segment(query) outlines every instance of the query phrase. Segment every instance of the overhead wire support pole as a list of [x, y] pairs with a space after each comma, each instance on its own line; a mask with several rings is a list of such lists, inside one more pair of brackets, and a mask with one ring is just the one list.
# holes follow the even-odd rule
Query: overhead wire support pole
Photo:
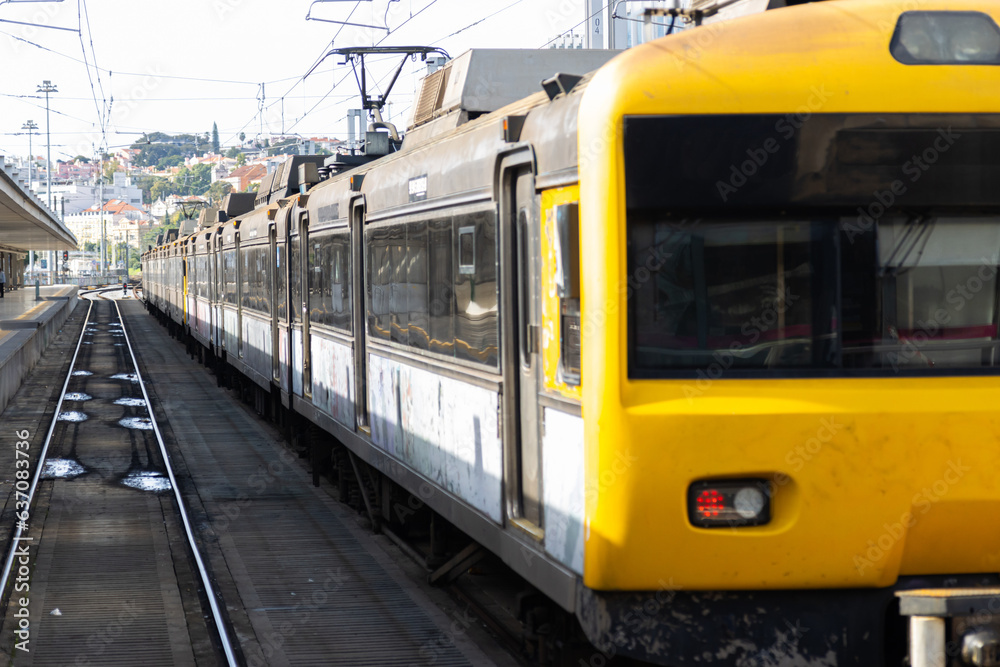
[[[38, 125], [32, 120], [28, 120], [21, 128], [28, 131], [29, 143], [29, 189], [33, 189], [33, 165], [35, 157], [33, 154], [32, 141], [33, 132], [38, 129]], [[35, 270], [35, 252], [32, 248], [29, 253], [29, 269], [33, 274]]]
[[52, 182], [51, 171], [52, 167], [51, 162], [51, 143], [50, 104], [49, 99], [50, 93], [59, 92], [56, 85], [52, 84], [50, 80], [43, 80], [42, 84], [39, 85], [36, 92], [44, 93], [46, 101], [46, 125], [47, 147], [47, 202], [49, 210], [52, 211]]

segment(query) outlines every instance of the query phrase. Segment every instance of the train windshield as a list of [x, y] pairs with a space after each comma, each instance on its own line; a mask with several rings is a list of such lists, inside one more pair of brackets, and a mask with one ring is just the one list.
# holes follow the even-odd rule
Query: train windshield
[[987, 372], [999, 364], [997, 271], [1000, 260], [1000, 217], [925, 215], [874, 218], [844, 217], [729, 219], [675, 219], [649, 210], [629, 215], [629, 373], [635, 378], [726, 374], [753, 375], [782, 371], [790, 375], [938, 372]]

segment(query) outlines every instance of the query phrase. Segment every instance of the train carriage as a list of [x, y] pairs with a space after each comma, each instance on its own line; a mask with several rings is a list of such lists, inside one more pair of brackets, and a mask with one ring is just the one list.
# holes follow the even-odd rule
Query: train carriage
[[212, 251], [213, 230], [201, 231], [190, 237], [188, 264], [189, 270], [189, 293], [190, 331], [195, 340], [207, 349], [212, 350], [212, 328], [215, 297], [214, 255]]
[[223, 358], [226, 350], [225, 342], [224, 309], [226, 287], [223, 257], [223, 238], [226, 222], [219, 222], [209, 228], [208, 248], [210, 256], [211, 272], [213, 279], [211, 311], [211, 328], [210, 332], [211, 342], [210, 349], [216, 358]]
[[297, 410], [303, 410], [306, 406], [352, 430], [356, 427], [355, 397], [357, 393], [354, 357], [356, 348], [354, 300], [355, 282], [351, 219], [351, 199], [356, 197], [348, 181], [340, 181], [299, 198], [290, 219], [291, 226], [289, 263], [291, 304], [298, 306], [291, 315], [290, 358], [293, 369], [289, 387]]
[[[326, 430], [335, 442], [468, 534], [577, 619], [599, 651], [662, 664], [902, 664], [908, 628], [896, 597], [927, 586], [945, 598], [960, 586], [983, 592], [998, 586], [1000, 491], [992, 473], [998, 462], [1000, 198], [994, 183], [1000, 169], [1000, 28], [995, 4], [974, 0], [926, 2], [911, 10], [882, 0], [833, 0], [702, 27], [629, 50], [604, 66], [593, 54], [468, 53], [426, 79], [415, 119], [400, 152], [313, 183], [291, 162], [262, 185], [257, 211], [219, 233], [226, 358], [291, 411]], [[484, 103], [478, 78], [498, 76], [497, 58], [517, 59], [519, 75], [546, 68], [543, 92]], [[985, 642], [999, 629], [991, 617], [976, 627], [962, 620], [927, 624], [932, 641]], [[167, 246], [166, 309], [182, 283]], [[577, 57], [579, 70], [557, 61]]]
[[220, 294], [222, 303], [220, 323], [226, 362], [236, 367], [243, 353], [241, 334], [242, 330], [241, 317], [241, 303], [240, 292], [242, 284], [242, 278], [240, 274], [241, 266], [239, 255], [239, 231], [242, 220], [238, 218], [224, 224], [219, 236], [218, 251], [222, 283]]
[[231, 361], [241, 372], [264, 389], [270, 390], [275, 373], [273, 357], [276, 329], [273, 315], [276, 309], [274, 284], [275, 272], [275, 225], [273, 219], [277, 211], [277, 205], [259, 209], [242, 217], [240, 222], [236, 255], [238, 263], [240, 289], [237, 296], [239, 303], [239, 355]]
[[198, 313], [199, 281], [198, 272], [200, 268], [197, 255], [198, 234], [192, 234], [178, 240], [181, 246], [185, 279], [185, 288], [182, 297], [184, 317], [182, 322], [185, 332], [193, 336], [198, 331]]
[[186, 307], [187, 281], [184, 244], [180, 239], [169, 244], [167, 248], [166, 265], [167, 279], [165, 289], [165, 298], [167, 305], [167, 316], [178, 327], [183, 330], [186, 319]]

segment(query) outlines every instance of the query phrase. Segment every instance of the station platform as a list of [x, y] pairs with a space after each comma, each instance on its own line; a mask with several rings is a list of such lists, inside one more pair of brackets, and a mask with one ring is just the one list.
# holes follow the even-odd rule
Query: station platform
[[78, 287], [74, 285], [53, 285], [39, 288], [39, 300], [36, 300], [35, 287], [24, 287], [11, 292], [5, 292], [4, 298], [0, 299], [0, 412], [4, 409], [27, 375], [35, 365], [44, 350], [63, 324], [78, 302]]

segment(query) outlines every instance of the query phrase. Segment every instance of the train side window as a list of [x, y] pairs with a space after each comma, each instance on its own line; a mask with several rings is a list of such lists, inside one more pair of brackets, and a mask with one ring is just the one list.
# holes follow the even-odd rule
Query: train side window
[[233, 306], [237, 305], [237, 287], [236, 282], [237, 270], [237, 259], [235, 250], [226, 250], [223, 255], [224, 261], [225, 301]]
[[188, 290], [190, 295], [197, 297], [198, 293], [197, 270], [197, 258], [192, 255], [187, 262], [189, 274], [188, 285]]
[[310, 235], [308, 260], [307, 281], [309, 312], [309, 321], [318, 324], [329, 324], [330, 314], [326, 306], [327, 302], [325, 291], [329, 290], [327, 277], [330, 263], [328, 238]]
[[334, 327], [350, 333], [352, 329], [351, 290], [349, 257], [350, 247], [350, 235], [346, 229], [335, 232], [312, 236], [310, 242], [312, 247], [309, 274], [310, 322]]
[[276, 317], [282, 319], [287, 319], [287, 286], [285, 282], [285, 271], [286, 267], [285, 252], [285, 248], [283, 244], [279, 243], [275, 245], [275, 278], [276, 292], [275, 296], [276, 308]]
[[368, 331], [371, 337], [386, 340], [390, 338], [391, 327], [390, 320], [389, 295], [393, 271], [390, 263], [389, 238], [385, 227], [368, 231], [367, 247], [367, 309]]
[[240, 297], [240, 302], [243, 308], [249, 307], [251, 298], [249, 280], [250, 273], [249, 258], [249, 252], [245, 247], [241, 249], [239, 260], [242, 276], [242, 281]]
[[390, 259], [391, 279], [390, 288], [391, 340], [404, 345], [409, 345], [408, 318], [408, 279], [407, 275], [408, 263], [408, 252], [406, 240], [406, 225], [399, 224], [388, 227], [390, 238]]
[[289, 258], [290, 284], [290, 310], [292, 321], [299, 324], [302, 320], [302, 312], [301, 308], [302, 300], [301, 271], [301, 254], [299, 241], [301, 237], [296, 236], [291, 239]]
[[350, 333], [353, 331], [352, 278], [350, 259], [351, 255], [350, 232], [346, 227], [334, 235], [332, 239], [331, 260], [331, 301], [333, 316], [332, 326]]
[[580, 385], [581, 368], [580, 260], [579, 219], [579, 204], [575, 202], [556, 207], [556, 226], [555, 251], [557, 266], [556, 285], [557, 293], [560, 299], [560, 369], [563, 381], [568, 385]]
[[257, 280], [260, 298], [259, 303], [259, 308], [262, 313], [270, 315], [272, 302], [272, 285], [271, 281], [272, 271], [272, 265], [270, 259], [270, 245], [264, 245], [257, 248], [257, 259], [260, 269], [257, 274]]
[[407, 274], [407, 301], [409, 341], [409, 346], [425, 350], [429, 349], [429, 298], [430, 288], [428, 270], [428, 224], [424, 220], [409, 225], [406, 234], [408, 263]]
[[453, 272], [453, 257], [452, 224], [450, 219], [432, 221], [428, 223], [427, 240], [428, 312], [429, 338], [428, 346], [431, 351], [448, 356], [454, 356], [456, 303], [452, 278]]
[[[499, 348], [497, 306], [498, 287], [496, 277], [496, 215], [485, 211], [455, 217], [455, 223], [458, 260], [462, 261], [463, 246], [462, 239], [468, 229], [472, 228], [470, 244], [467, 240], [464, 247], [473, 253], [471, 264], [459, 265], [455, 281], [455, 295], [457, 316], [455, 322], [455, 357], [495, 367], [498, 363]], [[468, 268], [472, 269], [472, 273], [467, 273]]]

